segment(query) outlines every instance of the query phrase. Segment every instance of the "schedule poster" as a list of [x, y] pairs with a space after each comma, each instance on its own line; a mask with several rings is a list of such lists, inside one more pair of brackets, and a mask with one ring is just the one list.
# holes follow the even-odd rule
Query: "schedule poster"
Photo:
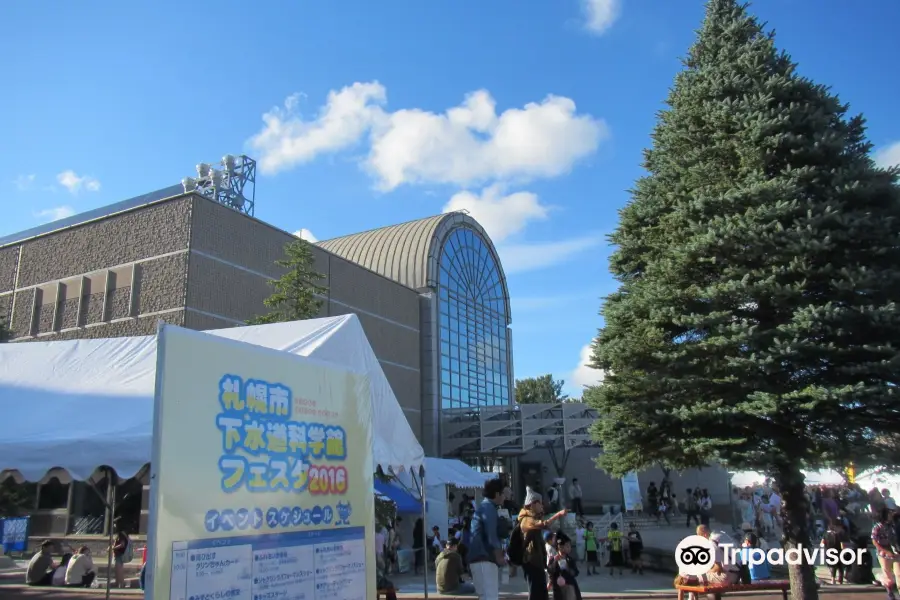
[[163, 324], [158, 331], [157, 382], [154, 421], [147, 597], [153, 600], [368, 600], [376, 597], [374, 556], [371, 405], [367, 378], [329, 364], [286, 353]]

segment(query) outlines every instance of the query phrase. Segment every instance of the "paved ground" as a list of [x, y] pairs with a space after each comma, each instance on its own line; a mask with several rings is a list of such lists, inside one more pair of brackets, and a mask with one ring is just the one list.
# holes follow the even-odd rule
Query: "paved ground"
[[[610, 577], [607, 570], [598, 576], [580, 576], [578, 581], [584, 595], [643, 596], [673, 596], [673, 575], [668, 574], [646, 572], [643, 576], [632, 574], [627, 569], [622, 576]], [[390, 578], [399, 588], [398, 595], [411, 598], [423, 596], [424, 584], [422, 576], [401, 575]], [[821, 592], [828, 594], [829, 599], [835, 598], [834, 594], [879, 592], [883, 593], [881, 587], [871, 586], [831, 585], [822, 580]], [[527, 585], [520, 576], [511, 578], [509, 584], [501, 586], [501, 593], [510, 595], [527, 593]], [[430, 574], [428, 587], [429, 595], [437, 593], [433, 574]], [[820, 577], [826, 573], [819, 573]]]
[[[104, 597], [104, 590], [71, 591], [60, 589], [35, 590], [16, 587], [0, 586], [0, 599], [8, 600], [96, 600]], [[828, 600], [875, 600], [883, 597], [883, 591], [877, 588], [868, 589], [840, 590], [828, 591], [825, 595]], [[674, 592], [670, 589], [663, 593], [644, 593], [638, 592], [605, 594], [583, 593], [585, 600], [611, 600], [615, 599], [634, 600], [641, 598], [675, 598]], [[111, 595], [111, 600], [138, 600], [143, 598], [141, 591], [118, 591]], [[780, 592], [764, 594], [738, 594], [742, 600], [776, 600], [781, 598]], [[506, 592], [500, 596], [510, 600], [524, 599], [528, 596]], [[423, 594], [411, 595], [400, 594], [402, 600], [413, 600], [423, 598]], [[430, 597], [447, 599], [451, 597], [430, 595]]]

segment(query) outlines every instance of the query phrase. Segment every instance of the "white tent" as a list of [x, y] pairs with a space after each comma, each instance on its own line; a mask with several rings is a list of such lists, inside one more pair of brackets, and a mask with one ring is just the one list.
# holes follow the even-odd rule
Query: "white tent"
[[[133, 477], [150, 459], [156, 363], [156, 336], [0, 344], [0, 470], [18, 471], [26, 480], [39, 481], [52, 468], [63, 468], [76, 480], [88, 479], [99, 465], [111, 466], [121, 478]], [[385, 470], [402, 471], [422, 466], [425, 454], [413, 433], [355, 314], [337, 317], [209, 331], [214, 335], [314, 358], [369, 376], [373, 407], [374, 461]]]
[[[444, 529], [447, 525], [449, 510], [447, 492], [448, 486], [469, 490], [481, 490], [485, 482], [489, 479], [498, 476], [494, 473], [485, 473], [479, 472], [457, 459], [447, 459], [427, 457], [424, 459], [425, 475], [425, 498], [427, 505], [425, 517], [428, 522], [428, 529], [436, 525]], [[397, 475], [397, 479], [400, 485], [408, 490], [417, 498], [422, 499], [421, 484], [417, 476], [414, 480], [409, 473], [402, 473]]]

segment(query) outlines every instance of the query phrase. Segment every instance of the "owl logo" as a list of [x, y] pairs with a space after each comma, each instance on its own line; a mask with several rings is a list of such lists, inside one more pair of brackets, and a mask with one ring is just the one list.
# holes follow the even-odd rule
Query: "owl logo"
[[336, 522], [337, 525], [350, 525], [350, 517], [352, 513], [352, 507], [350, 503], [339, 502], [336, 506], [336, 511], [338, 516], [338, 520]]

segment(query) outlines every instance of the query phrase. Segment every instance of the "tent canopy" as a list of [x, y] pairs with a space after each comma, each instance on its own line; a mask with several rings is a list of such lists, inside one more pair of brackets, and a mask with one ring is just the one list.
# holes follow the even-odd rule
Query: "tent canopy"
[[481, 489], [487, 480], [496, 476], [496, 474], [478, 472], [473, 468], [459, 460], [426, 457], [424, 462], [425, 470], [425, 482], [428, 487], [439, 485], [450, 485], [464, 489]]
[[[99, 466], [111, 466], [121, 478], [133, 477], [150, 460], [156, 364], [156, 336], [0, 344], [0, 471], [16, 470], [27, 480], [40, 481], [51, 468], [64, 468], [74, 479], [87, 480]], [[305, 356], [368, 376], [373, 407], [373, 454], [376, 465], [397, 471], [419, 468], [425, 456], [384, 374], [355, 314], [336, 317], [209, 331], [210, 334]]]
[[[425, 485], [430, 489], [438, 487], [451, 486], [463, 489], [481, 489], [487, 480], [496, 476], [496, 474], [479, 472], [459, 460], [430, 457], [424, 457]], [[417, 475], [414, 479], [409, 472], [395, 474], [400, 485], [413, 492], [414, 496], [421, 498], [420, 488], [421, 484]]]
[[375, 483], [375, 490], [376, 494], [385, 497], [394, 503], [399, 514], [417, 514], [422, 512], [422, 506], [420, 501], [405, 490], [392, 484], [376, 480]]

